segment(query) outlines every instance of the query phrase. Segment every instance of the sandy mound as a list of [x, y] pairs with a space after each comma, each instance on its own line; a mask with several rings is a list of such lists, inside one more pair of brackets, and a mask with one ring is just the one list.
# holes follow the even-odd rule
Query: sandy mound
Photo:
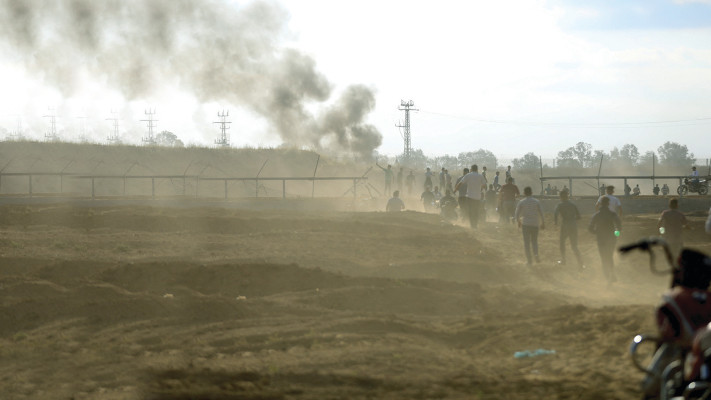
[[[489, 223], [475, 233], [461, 226], [444, 223], [435, 215], [412, 212], [398, 214], [227, 210], [222, 208], [80, 207], [59, 204], [50, 206], [3, 206], [0, 215], [0, 391], [11, 398], [143, 399], [504, 398], [610, 399], [636, 397], [639, 373], [632, 369], [625, 351], [634, 333], [652, 330], [652, 309], [668, 280], [651, 275], [642, 254], [618, 259], [619, 283], [608, 287], [601, 277], [596, 250], [589, 235], [581, 231], [581, 247], [588, 269], [558, 265], [557, 231], [550, 229], [541, 232], [541, 263], [532, 270], [524, 266], [521, 240], [516, 228]], [[623, 239], [632, 240], [654, 232], [655, 216], [627, 217]], [[687, 243], [709, 253], [711, 243], [699, 231], [704, 216], [695, 216]], [[514, 358], [515, 351], [551, 349], [556, 353], [521, 359]]]

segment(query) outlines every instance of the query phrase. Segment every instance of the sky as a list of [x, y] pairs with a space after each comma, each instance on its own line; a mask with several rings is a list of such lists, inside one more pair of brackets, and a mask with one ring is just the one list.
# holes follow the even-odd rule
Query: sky
[[[531, 152], [548, 159], [579, 142], [589, 143], [597, 150], [606, 150], [634, 143], [642, 153], [655, 150], [667, 140], [683, 144], [698, 158], [711, 158], [711, 144], [706, 135], [711, 126], [711, 0], [588, 0], [527, 0], [414, 2], [397, 0], [377, 1], [268, 0], [270, 13], [250, 13], [251, 29], [228, 31], [232, 36], [273, 30], [268, 51], [282, 53], [287, 49], [297, 49], [299, 72], [312, 66], [323, 88], [292, 88], [301, 102], [297, 107], [273, 113], [273, 97], [212, 95], [185, 84], [186, 76], [182, 71], [164, 85], [159, 73], [150, 90], [134, 93], [112, 86], [110, 73], [97, 80], [95, 69], [71, 78], [81, 83], [63, 89], [64, 78], [51, 79], [50, 73], [6, 42], [0, 49], [0, 126], [10, 132], [20, 129], [29, 137], [41, 139], [48, 128], [49, 114], [55, 114], [63, 136], [75, 139], [81, 130], [93, 140], [103, 140], [110, 132], [111, 111], [119, 110], [123, 140], [138, 143], [146, 133], [143, 111], [155, 107], [158, 130], [168, 129], [188, 144], [211, 145], [219, 135], [217, 111], [230, 110], [232, 146], [275, 146], [294, 140], [297, 145], [347, 148], [393, 156], [403, 153], [402, 132], [395, 126], [404, 122], [405, 112], [398, 110], [401, 100], [413, 101], [417, 110], [410, 115], [412, 147], [432, 156], [487, 149], [500, 158], [515, 158]], [[317, 126], [325, 133], [334, 120], [350, 119], [343, 128], [326, 140], [286, 133], [295, 122], [281, 124], [274, 120], [303, 114], [318, 116], [298, 128], [307, 131]], [[241, 10], [261, 2], [205, 0], [204, 4]], [[171, 77], [171, 68], [184, 68], [171, 64], [162, 72]], [[291, 76], [275, 69], [274, 76]], [[237, 37], [230, 44], [246, 44]], [[179, 58], [167, 56], [168, 64]], [[5, 0], [1, 8], [14, 2]], [[259, 24], [264, 17], [271, 23]], [[246, 84], [248, 90], [261, 90]]]

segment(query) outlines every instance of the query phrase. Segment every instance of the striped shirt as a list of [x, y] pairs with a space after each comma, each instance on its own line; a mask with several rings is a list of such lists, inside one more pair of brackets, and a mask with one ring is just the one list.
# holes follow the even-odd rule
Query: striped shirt
[[539, 200], [529, 196], [520, 201], [516, 207], [515, 216], [517, 220], [521, 218], [522, 225], [538, 227], [539, 225], [539, 218], [543, 219], [542, 218], [542, 211]]

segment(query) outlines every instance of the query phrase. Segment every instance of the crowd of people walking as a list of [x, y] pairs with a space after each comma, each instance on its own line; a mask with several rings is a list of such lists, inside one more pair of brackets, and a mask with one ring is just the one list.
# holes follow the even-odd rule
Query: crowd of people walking
[[[541, 261], [538, 242], [539, 232], [546, 228], [542, 204], [534, 196], [531, 186], [523, 187], [523, 195], [515, 183], [510, 166], [505, 170], [504, 185], [499, 184], [500, 171], [495, 171], [493, 180], [489, 183], [486, 174], [488, 170], [475, 164], [462, 170], [462, 175], [454, 180], [448, 170], [442, 167], [437, 175], [429, 168], [425, 169], [423, 190], [419, 199], [425, 212], [439, 212], [446, 221], [460, 220], [477, 231], [483, 223], [496, 221], [499, 227], [511, 227], [505, 233], [518, 226], [522, 239], [526, 266], [532, 268]], [[604, 190], [595, 203], [595, 210], [587, 225], [587, 230], [594, 236], [603, 275], [610, 285], [617, 281], [614, 262], [614, 253], [622, 230], [623, 212], [622, 202], [615, 195], [615, 187], [611, 185], [603, 186]], [[559, 200], [553, 212], [553, 222], [558, 231], [560, 257], [556, 263], [560, 265], [568, 265], [567, 248], [572, 252], [576, 267], [582, 272], [592, 260], [585, 260], [578, 246], [578, 223], [582, 218], [578, 208], [570, 198], [570, 190], [565, 186], [560, 190], [549, 185], [542, 194], [559, 196]], [[683, 230], [688, 227], [688, 220], [678, 209], [680, 200], [672, 198], [658, 220], [659, 234], [669, 243], [674, 257], [679, 254], [683, 246]], [[404, 171], [401, 167], [395, 180], [397, 188], [387, 206], [387, 211], [402, 211], [406, 206], [400, 198], [403, 182]], [[416, 179], [414, 171], [410, 170], [404, 181], [408, 196], [412, 199]], [[706, 226], [706, 231], [711, 234], [711, 209]], [[383, 169], [386, 174], [386, 185], [393, 180], [387, 176], [392, 166]]]

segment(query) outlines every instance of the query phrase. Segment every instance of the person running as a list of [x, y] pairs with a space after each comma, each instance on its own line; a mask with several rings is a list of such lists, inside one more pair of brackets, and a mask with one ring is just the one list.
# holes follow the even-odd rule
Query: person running
[[406, 184], [408, 192], [408, 196], [412, 196], [415, 183], [415, 178], [414, 174], [412, 170], [410, 170], [410, 172], [406, 178]]
[[582, 257], [577, 245], [577, 220], [581, 219], [579, 211], [575, 204], [569, 201], [569, 195], [568, 190], [564, 189], [559, 194], [561, 202], [555, 207], [554, 214], [554, 224], [557, 225], [559, 215], [561, 218], [559, 241], [561, 257], [560, 264], [566, 265], [565, 243], [569, 239], [571, 248], [577, 259], [579, 268], [584, 268]]
[[389, 199], [389, 200], [386, 206], [386, 211], [389, 212], [399, 212], [405, 209], [405, 207], [404, 203], [400, 197], [399, 198], [400, 192], [401, 191], [397, 190], [393, 192], [393, 197]]
[[482, 196], [482, 190], [487, 188], [484, 179], [478, 172], [478, 165], [472, 165], [469, 173], [463, 177], [459, 184], [455, 187], [455, 191], [460, 189], [462, 184], [466, 184], [466, 193], [468, 208], [468, 215], [471, 228], [476, 228], [478, 225], [478, 221], [480, 217], [480, 213]]
[[606, 195], [600, 196], [595, 206], [597, 212], [601, 207], [601, 202], [603, 198], [609, 198], [608, 207], [613, 213], [617, 214], [620, 219], [622, 218], [622, 206], [620, 200], [614, 196], [614, 191], [615, 187], [612, 185], [606, 186]]
[[519, 226], [522, 230], [524, 244], [524, 248], [528, 266], [532, 266], [532, 253], [536, 263], [540, 262], [538, 251], [538, 237], [539, 229], [544, 229], [544, 218], [541, 206], [539, 201], [532, 197], [532, 189], [528, 186], [524, 188], [524, 194], [525, 198], [518, 203], [515, 212], [515, 218]]
[[621, 230], [621, 221], [618, 215], [610, 209], [609, 205], [610, 201], [610, 197], [602, 196], [600, 203], [600, 209], [592, 217], [588, 229], [592, 233], [596, 235], [597, 243], [602, 265], [603, 273], [609, 284], [614, 283], [617, 279], [614, 270], [614, 253], [617, 236]]
[[392, 187], [393, 173], [391, 165], [387, 165], [387, 169], [381, 166], [376, 162], [376, 166], [377, 166], [384, 171], [384, 193], [388, 193], [391, 191]]
[[470, 172], [468, 168], [463, 168], [463, 175], [456, 180], [455, 187], [459, 189], [454, 191], [458, 193], [458, 203], [460, 210], [462, 219], [465, 220], [468, 218], [468, 207], [466, 194], [467, 190], [467, 186], [466, 183], [460, 184], [463, 178]]
[[499, 191], [499, 196], [500, 222], [504, 222], [508, 224], [513, 222], [513, 220], [516, 204], [516, 199], [520, 194], [518, 187], [513, 184], [513, 178], [509, 177]]
[[678, 211], [678, 198], [671, 198], [668, 204], [670, 209], [663, 211], [658, 221], [657, 226], [662, 237], [668, 244], [674, 260], [676, 260], [683, 247], [683, 229], [688, 227], [688, 222], [684, 214]]

